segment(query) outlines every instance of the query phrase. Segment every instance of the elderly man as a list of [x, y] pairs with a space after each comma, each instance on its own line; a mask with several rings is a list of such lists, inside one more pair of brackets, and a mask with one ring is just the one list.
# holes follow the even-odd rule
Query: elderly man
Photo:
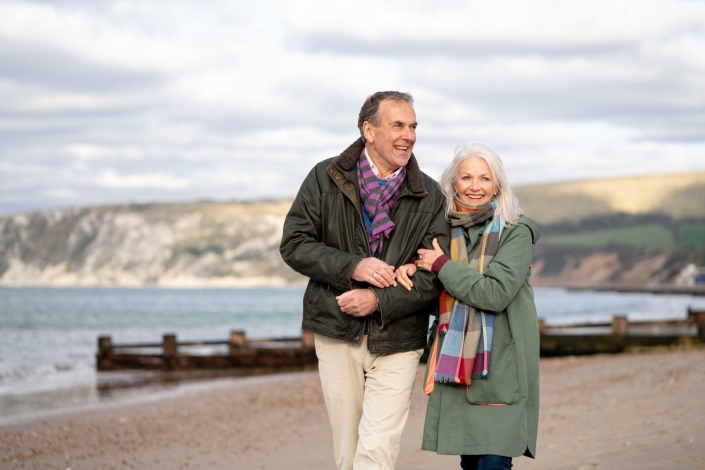
[[414, 289], [408, 292], [394, 281], [394, 269], [414, 258], [418, 247], [430, 248], [432, 239], [437, 238], [442, 247], [449, 244], [449, 229], [444, 217], [443, 198], [434, 180], [421, 172], [412, 151], [416, 138], [417, 123], [411, 95], [398, 92], [378, 92], [368, 98], [362, 106], [358, 121], [361, 137], [338, 156], [318, 163], [306, 177], [286, 218], [280, 250], [284, 261], [298, 272], [310, 278], [304, 297], [303, 329], [315, 333], [315, 344], [323, 392], [332, 428], [336, 462], [338, 469], [393, 469], [409, 408], [410, 398], [422, 350], [426, 343], [429, 316], [437, 307], [436, 300], [442, 289], [434, 274], [420, 269], [414, 278]]

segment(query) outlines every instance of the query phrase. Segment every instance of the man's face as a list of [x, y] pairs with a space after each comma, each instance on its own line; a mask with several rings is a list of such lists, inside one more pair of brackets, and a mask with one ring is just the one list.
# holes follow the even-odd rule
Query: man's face
[[380, 171], [380, 178], [392, 173], [397, 169], [407, 164], [411, 156], [416, 139], [416, 130], [417, 124], [414, 109], [406, 102], [387, 99], [381, 102], [378, 109], [379, 126], [374, 126], [367, 122], [363, 123], [363, 131], [367, 141], [366, 146], [368, 154]]

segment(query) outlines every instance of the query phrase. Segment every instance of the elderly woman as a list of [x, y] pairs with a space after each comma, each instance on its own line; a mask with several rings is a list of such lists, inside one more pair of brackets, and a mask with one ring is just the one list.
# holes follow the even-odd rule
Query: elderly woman
[[[462, 469], [510, 469], [512, 457], [523, 455], [535, 457], [539, 401], [539, 335], [533, 291], [529, 281], [533, 247], [540, 234], [533, 222], [524, 216], [508, 183], [500, 158], [486, 146], [475, 143], [460, 149], [441, 177], [441, 188], [447, 200], [447, 216], [452, 232], [451, 253], [445, 254], [434, 240], [434, 250], [418, 249], [417, 267], [435, 272], [445, 289], [440, 298], [439, 314], [433, 326], [429, 343], [431, 352], [426, 370], [425, 391], [430, 396], [425, 421], [422, 448], [442, 454], [460, 455]], [[400, 267], [396, 273], [397, 281], [411, 291], [416, 266], [409, 264]]]

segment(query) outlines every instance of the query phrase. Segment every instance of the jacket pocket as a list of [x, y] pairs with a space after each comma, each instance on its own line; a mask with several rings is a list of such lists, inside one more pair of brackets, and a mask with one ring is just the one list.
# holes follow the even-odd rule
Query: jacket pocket
[[495, 331], [493, 337], [489, 368], [489, 376], [488, 380], [474, 379], [467, 389], [467, 399], [469, 403], [476, 405], [505, 405], [517, 403], [519, 395], [516, 343], [513, 339]]
[[321, 287], [321, 283], [312, 279], [307, 287], [307, 292], [305, 292], [305, 296], [309, 309], [313, 309], [317, 301], [320, 294]]

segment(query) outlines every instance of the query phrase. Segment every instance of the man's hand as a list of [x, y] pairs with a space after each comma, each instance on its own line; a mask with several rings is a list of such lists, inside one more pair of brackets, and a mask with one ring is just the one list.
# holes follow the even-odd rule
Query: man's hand
[[379, 288], [383, 288], [397, 285], [394, 276], [394, 268], [386, 263], [374, 257], [362, 259], [355, 267], [351, 275], [352, 280], [361, 282], [365, 282]]
[[414, 264], [406, 264], [401, 266], [396, 270], [395, 275], [397, 281], [404, 287], [409, 291], [413, 288], [413, 283], [410, 278], [416, 273], [417, 269]]
[[344, 293], [336, 297], [339, 306], [344, 313], [357, 317], [363, 317], [368, 315], [377, 310], [377, 298], [374, 292], [370, 289], [355, 289]]

